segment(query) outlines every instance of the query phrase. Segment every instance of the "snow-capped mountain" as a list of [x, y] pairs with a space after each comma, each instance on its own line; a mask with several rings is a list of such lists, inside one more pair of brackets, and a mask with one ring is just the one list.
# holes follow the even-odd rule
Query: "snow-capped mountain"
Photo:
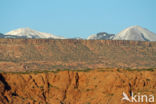
[[5, 35], [6, 38], [13, 38], [11, 37], [16, 38], [16, 37], [19, 38], [43, 38], [48, 39], [46, 38], [59, 39], [66, 39], [64, 37], [52, 35], [53, 34], [45, 33], [33, 30], [29, 28], [20, 28], [15, 30], [14, 30], [7, 33]]
[[101, 32], [96, 34], [91, 35], [86, 39], [91, 40], [101, 40], [99, 39], [104, 40], [109, 40], [113, 39], [114, 35], [115, 34], [109, 34], [105, 32]]
[[151, 32], [151, 31], [148, 30], [139, 26], [132, 26], [130, 27], [129, 27], [122, 31], [116, 35], [115, 36], [113, 39], [114, 40], [131, 40], [146, 41], [156, 41], [156, 34]]
[[[156, 34], [146, 29], [139, 26], [133, 26], [129, 27], [119, 33], [115, 35], [113, 34], [109, 34], [105, 32], [101, 32], [96, 34], [91, 35], [86, 39], [91, 40], [128, 40], [145, 41], [156, 41]], [[13, 30], [5, 34], [0, 33], [0, 38], [38, 38], [49, 39], [47, 38], [56, 39], [67, 39], [65, 38], [60, 36], [52, 35], [54, 34], [45, 33], [33, 30], [29, 28], [18, 28], [20, 29]], [[67, 38], [70, 39], [75, 39], [79, 40], [84, 38]]]

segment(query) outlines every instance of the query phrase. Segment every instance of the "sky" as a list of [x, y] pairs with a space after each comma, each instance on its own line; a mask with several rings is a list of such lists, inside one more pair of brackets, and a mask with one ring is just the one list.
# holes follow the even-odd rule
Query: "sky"
[[50, 33], [56, 35], [67, 37], [67, 38], [72, 37], [79, 37], [86, 38], [90, 35], [100, 32], [104, 32], [117, 34], [122, 30], [130, 26], [137, 25], [141, 26], [155, 33], [156, 33], [156, 0], [0, 0], [0, 5], [1, 3], [0, 10], [0, 33], [5, 33], [18, 28], [23, 28], [28, 27], [35, 30], [42, 32]]

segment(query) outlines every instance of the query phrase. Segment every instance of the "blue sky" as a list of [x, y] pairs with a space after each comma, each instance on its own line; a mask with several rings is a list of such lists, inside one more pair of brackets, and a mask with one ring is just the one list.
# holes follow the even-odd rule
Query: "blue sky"
[[133, 25], [139, 25], [148, 29], [155, 33], [156, 33], [156, 0], [0, 0], [0, 5], [1, 3], [0, 10], [0, 32], [3, 33], [9, 32], [11, 30], [24, 27], [29, 27], [36, 30], [66, 37], [81, 37], [85, 38], [92, 34], [100, 32], [117, 33], [126, 28]]

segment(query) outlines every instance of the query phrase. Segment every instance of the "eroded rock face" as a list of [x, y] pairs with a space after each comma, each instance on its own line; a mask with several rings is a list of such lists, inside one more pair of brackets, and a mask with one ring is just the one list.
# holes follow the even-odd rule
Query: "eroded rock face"
[[134, 71], [118, 70], [114, 70], [111, 69], [107, 70], [94, 70], [86, 72], [80, 71], [61, 71], [54, 73], [55, 72], [41, 73], [23, 73], [25, 74], [19, 73], [1, 73], [0, 76], [0, 103], [3, 104], [10, 104], [8, 103], [15, 104], [127, 104], [129, 103], [125, 101], [121, 101], [122, 95], [123, 92], [127, 93], [128, 96], [130, 96], [132, 92], [136, 93], [140, 92], [142, 94], [146, 93], [147, 94], [151, 94], [155, 95], [156, 93], [156, 78], [155, 80], [156, 71]]

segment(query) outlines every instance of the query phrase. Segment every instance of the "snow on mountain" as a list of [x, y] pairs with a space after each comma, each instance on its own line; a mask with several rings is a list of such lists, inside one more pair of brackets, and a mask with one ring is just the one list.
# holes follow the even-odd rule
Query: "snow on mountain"
[[91, 40], [97, 40], [95, 39], [100, 40], [100, 39], [103, 40], [109, 40], [113, 39], [114, 35], [115, 34], [109, 34], [105, 32], [101, 32], [96, 34], [91, 35], [86, 39]]
[[151, 32], [151, 31], [148, 30], [139, 26], [132, 26], [130, 27], [129, 27], [122, 31], [116, 35], [115, 36], [113, 39], [114, 40], [131, 40], [146, 41], [156, 41], [156, 34]]
[[[139, 26], [132, 26], [130, 27], [129, 27], [119, 33], [115, 35], [113, 34], [109, 34], [105, 32], [101, 32], [96, 34], [91, 35], [86, 39], [91, 40], [101, 40], [99, 39], [104, 40], [131, 40], [148, 41], [156, 41], [156, 34], [151, 32], [151, 31], [148, 30]], [[5, 34], [4, 35], [0, 33], [0, 38], [42, 38], [49, 39], [47, 38], [56, 39], [65, 39], [64, 37], [58, 36], [52, 35], [54, 34], [45, 33], [33, 30], [29, 28], [20, 28], [9, 32]], [[68, 38], [71, 39], [83, 39], [81, 38]]]
[[66, 39], [64, 37], [52, 35], [53, 34], [45, 33], [33, 30], [29, 28], [20, 28], [15, 30], [14, 30], [7, 33], [4, 35], [11, 37], [13, 36], [14, 37], [29, 38], [45, 38], [48, 39], [46, 38], [59, 39]]

